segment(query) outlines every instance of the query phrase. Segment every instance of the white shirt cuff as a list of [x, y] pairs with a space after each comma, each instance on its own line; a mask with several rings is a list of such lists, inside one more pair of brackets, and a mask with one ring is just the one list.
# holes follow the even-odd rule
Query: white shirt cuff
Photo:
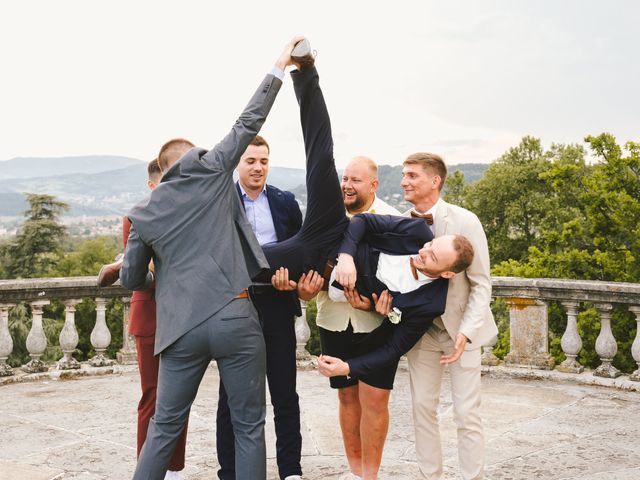
[[269, 73], [276, 77], [282, 81], [284, 81], [285, 72], [281, 69], [278, 67], [274, 66]]

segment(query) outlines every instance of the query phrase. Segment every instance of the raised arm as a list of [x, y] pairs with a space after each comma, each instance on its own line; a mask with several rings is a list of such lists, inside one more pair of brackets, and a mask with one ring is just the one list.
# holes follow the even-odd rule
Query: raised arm
[[291, 52], [294, 47], [304, 37], [295, 37], [286, 44], [282, 53], [276, 62], [271, 72], [267, 75], [258, 88], [231, 130], [222, 141], [204, 155], [201, 160], [207, 167], [213, 170], [233, 171], [236, 167], [242, 154], [252, 140], [260, 130], [274, 102], [283, 80], [285, 66], [292, 65]]
[[149, 266], [153, 253], [152, 249], [142, 241], [132, 224], [130, 228], [128, 240], [127, 239], [124, 259], [120, 275], [121, 285], [130, 290], [145, 290], [151, 286], [154, 280], [154, 276], [149, 270]]

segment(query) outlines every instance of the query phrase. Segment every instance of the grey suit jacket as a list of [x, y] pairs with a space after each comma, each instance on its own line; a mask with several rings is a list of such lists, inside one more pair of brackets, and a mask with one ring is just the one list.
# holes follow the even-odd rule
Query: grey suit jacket
[[147, 289], [151, 277], [148, 271], [149, 260], [154, 260], [156, 284], [157, 323], [154, 353], [160, 353], [184, 334], [217, 312], [250, 284], [251, 279], [269, 267], [244, 212], [235, 188], [232, 176], [242, 154], [261, 128], [282, 84], [279, 79], [270, 74], [265, 78], [228, 135], [210, 151], [194, 148], [189, 151], [163, 175], [161, 184], [151, 193], [150, 197], [133, 208], [128, 215], [132, 225], [120, 276], [122, 285], [131, 290]]

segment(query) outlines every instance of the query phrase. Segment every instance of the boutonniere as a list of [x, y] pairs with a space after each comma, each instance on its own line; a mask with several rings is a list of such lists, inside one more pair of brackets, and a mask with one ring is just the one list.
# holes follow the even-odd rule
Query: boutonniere
[[388, 317], [390, 322], [394, 324], [398, 324], [401, 320], [402, 312], [396, 307], [395, 307], [389, 312]]

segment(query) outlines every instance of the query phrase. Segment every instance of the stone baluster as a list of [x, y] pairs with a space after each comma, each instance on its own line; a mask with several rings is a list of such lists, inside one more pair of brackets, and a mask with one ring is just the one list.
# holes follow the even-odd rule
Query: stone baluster
[[613, 358], [616, 354], [618, 349], [616, 340], [612, 333], [611, 326], [612, 304], [606, 303], [601, 304], [596, 304], [595, 306], [599, 312], [601, 320], [601, 327], [599, 335], [596, 340], [595, 348], [598, 355], [600, 357], [601, 363], [594, 372], [594, 375], [609, 378], [616, 378], [622, 373], [612, 365]]
[[527, 367], [533, 367], [543, 369], [553, 369], [555, 362], [553, 358], [549, 353], [547, 304], [542, 300], [512, 297], [504, 299], [509, 307], [510, 321], [510, 352], [505, 358], [505, 363], [510, 366]]
[[96, 367], [113, 365], [114, 361], [107, 358], [104, 354], [111, 341], [111, 335], [106, 324], [106, 304], [107, 300], [104, 298], [95, 298], [96, 308], [96, 322], [90, 337], [91, 343], [94, 348], [96, 353], [92, 358], [90, 362], [92, 366]]
[[59, 336], [59, 343], [64, 355], [57, 363], [58, 370], [65, 370], [80, 369], [81, 365], [73, 356], [79, 341], [79, 337], [75, 323], [75, 306], [82, 301], [78, 299], [69, 299], [64, 301], [65, 307], [65, 322]]
[[296, 348], [296, 359], [299, 367], [305, 367], [310, 365], [311, 360], [311, 356], [306, 349], [306, 345], [310, 337], [310, 331], [306, 317], [306, 302], [301, 301], [301, 306], [302, 316], [296, 318], [295, 322]]
[[629, 306], [629, 310], [636, 316], [637, 326], [636, 336], [632, 345], [632, 355], [637, 364], [639, 368], [630, 375], [630, 379], [634, 381], [640, 381], [640, 305]]
[[6, 363], [9, 356], [13, 350], [13, 344], [8, 325], [9, 309], [16, 305], [12, 304], [0, 304], [0, 376], [10, 376], [14, 374], [12, 368]]
[[497, 342], [497, 335], [488, 344], [483, 346], [482, 349], [483, 352], [481, 357], [481, 361], [482, 365], [495, 366], [500, 365], [500, 359], [493, 354], [493, 349]]
[[123, 307], [123, 345], [120, 351], [118, 351], [116, 355], [118, 363], [123, 364], [137, 364], [137, 355], [135, 339], [133, 336], [128, 333], [128, 329], [130, 318], [130, 305], [131, 297], [122, 297]]
[[43, 307], [49, 304], [50, 300], [40, 300], [31, 303], [32, 315], [32, 325], [26, 340], [26, 347], [32, 360], [23, 366], [23, 370], [29, 373], [46, 372], [48, 368], [40, 358], [43, 354], [47, 345], [47, 341], [43, 327]]
[[585, 370], [581, 364], [577, 362], [577, 357], [582, 348], [582, 341], [577, 329], [577, 315], [580, 303], [576, 301], [565, 301], [561, 303], [565, 308], [567, 312], [567, 327], [561, 339], [561, 346], [566, 358], [556, 369], [562, 372], [571, 373], [581, 373]]

